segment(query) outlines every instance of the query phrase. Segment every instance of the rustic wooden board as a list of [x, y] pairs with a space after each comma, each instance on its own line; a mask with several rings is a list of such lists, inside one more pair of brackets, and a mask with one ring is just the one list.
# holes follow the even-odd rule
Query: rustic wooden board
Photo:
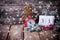
[[1, 26], [0, 27], [0, 40], [6, 40], [7, 35], [9, 30], [9, 25], [3, 25]]
[[24, 30], [24, 40], [56, 40], [53, 38], [55, 38], [57, 34], [53, 32], [55, 31], [52, 30], [43, 30], [40, 32], [30, 32], [25, 29]]
[[[6, 40], [8, 32], [9, 32], [10, 40], [23, 40], [24, 39], [24, 40], [56, 40], [54, 38], [56, 34], [55, 34], [56, 32], [55, 33], [52, 30], [47, 30], [47, 31], [43, 30], [41, 32], [30, 32], [25, 29], [23, 30], [23, 25], [13, 25], [11, 26], [10, 32], [9, 32], [9, 27], [10, 27], [9, 25], [2, 25], [2, 26], [0, 26], [0, 40]], [[23, 35], [23, 31], [24, 31], [24, 35]], [[23, 37], [24, 36], [24, 37]]]
[[46, 31], [41, 31], [40, 34], [40, 39], [43, 40], [54, 40], [54, 38], [56, 35], [52, 30], [48, 30]]
[[23, 26], [21, 25], [12, 25], [10, 31], [9, 35], [11, 40], [22, 40], [22, 38]]
[[25, 29], [24, 30], [24, 40], [40, 40], [38, 33], [39, 32], [30, 32]]

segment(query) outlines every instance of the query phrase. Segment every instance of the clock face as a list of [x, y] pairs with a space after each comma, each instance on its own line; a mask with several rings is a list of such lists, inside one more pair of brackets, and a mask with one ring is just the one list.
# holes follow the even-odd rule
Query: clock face
[[31, 19], [30, 18], [27, 22], [27, 25], [30, 26], [34, 25], [35, 24], [35, 20]]

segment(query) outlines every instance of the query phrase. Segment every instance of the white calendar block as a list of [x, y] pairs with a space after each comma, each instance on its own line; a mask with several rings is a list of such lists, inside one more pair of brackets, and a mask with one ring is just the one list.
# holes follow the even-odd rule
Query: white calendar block
[[54, 18], [55, 20], [54, 16], [50, 16], [40, 15], [39, 18], [39, 25], [46, 26], [50, 26], [48, 25], [54, 24]]

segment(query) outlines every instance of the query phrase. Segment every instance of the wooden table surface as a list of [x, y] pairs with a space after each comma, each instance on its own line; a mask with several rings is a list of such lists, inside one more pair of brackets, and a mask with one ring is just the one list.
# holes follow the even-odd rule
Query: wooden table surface
[[[24, 31], [23, 29], [23, 25], [10, 25], [12, 26], [8, 25], [4, 25], [0, 26], [0, 40], [55, 40], [54, 37], [56, 37], [57, 33], [56, 35], [56, 31], [55, 34], [53, 30], [46, 30], [48, 31], [43, 30], [40, 32], [31, 32], [27, 31], [24, 27]], [[7, 38], [10, 37], [9, 39]], [[11, 27], [11, 28], [10, 29], [10, 27]], [[9, 34], [9, 35], [8, 36], [8, 34]], [[56, 38], [56, 40], [57, 40], [57, 39]]]
[[10, 34], [10, 39], [13, 40], [22, 40], [22, 38], [23, 26], [21, 25], [12, 25], [10, 31], [9, 36]]
[[0, 27], [0, 40], [6, 40], [7, 35], [9, 30], [9, 25], [3, 25], [1, 26]]
[[51, 30], [44, 31], [44, 30], [40, 32], [30, 32], [25, 29], [24, 30], [24, 40], [54, 40], [54, 38], [53, 37], [57, 35], [58, 34], [56, 34]]

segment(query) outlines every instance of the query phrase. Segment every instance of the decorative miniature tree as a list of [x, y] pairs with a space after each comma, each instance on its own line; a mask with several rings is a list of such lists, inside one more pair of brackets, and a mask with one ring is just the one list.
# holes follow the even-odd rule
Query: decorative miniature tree
[[32, 5], [30, 4], [26, 4], [24, 8], [24, 13], [26, 18], [28, 15], [33, 16], [32, 7]]

